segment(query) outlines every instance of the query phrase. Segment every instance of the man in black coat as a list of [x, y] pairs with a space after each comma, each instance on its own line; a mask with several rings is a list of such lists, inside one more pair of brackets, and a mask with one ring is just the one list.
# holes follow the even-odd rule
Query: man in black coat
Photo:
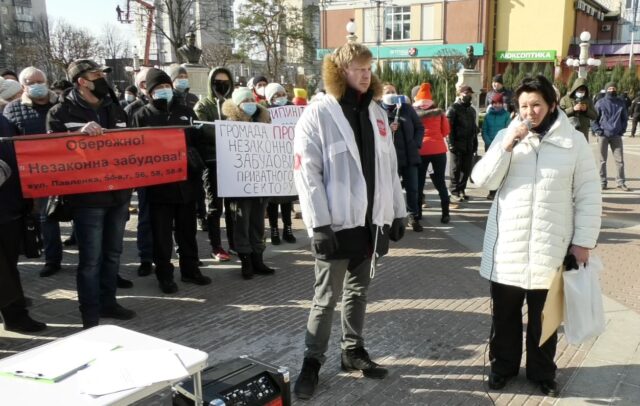
[[[78, 242], [79, 260], [77, 271], [77, 290], [84, 329], [99, 325], [99, 318], [113, 318], [127, 320], [135, 317], [136, 313], [118, 304], [115, 297], [120, 259], [122, 253], [125, 224], [129, 214], [128, 207], [132, 190], [117, 190], [68, 195], [64, 198], [73, 210], [74, 227]], [[105, 129], [125, 128], [127, 124], [127, 117], [105, 78], [105, 72], [109, 72], [110, 68], [99, 65], [92, 60], [82, 59], [70, 63], [67, 74], [75, 86], [66, 92], [63, 101], [50, 109], [47, 118], [47, 132], [79, 131], [90, 136], [101, 136]]]
[[451, 201], [458, 202], [468, 199], [465, 191], [472, 167], [473, 155], [477, 152], [478, 144], [477, 133], [478, 135], [478, 128], [476, 122], [476, 112], [471, 103], [473, 91], [469, 85], [464, 85], [460, 88], [458, 100], [448, 109], [447, 115], [450, 125], [450, 133], [448, 139], [448, 146], [451, 154], [450, 165]]
[[[171, 262], [174, 235], [178, 246], [181, 280], [185, 282], [206, 285], [211, 283], [211, 279], [200, 273], [196, 235], [196, 202], [198, 183], [201, 172], [194, 170], [189, 173], [187, 180], [148, 187], [147, 191], [150, 208], [153, 249], [153, 258], [160, 289], [167, 294], [175, 293], [179, 289], [173, 278], [174, 267]], [[193, 110], [175, 100], [173, 87], [171, 79], [164, 71], [154, 68], [147, 71], [146, 82], [150, 102], [135, 113], [131, 121], [133, 127], [190, 126], [192, 121], [197, 119]], [[198, 136], [188, 137], [187, 145], [197, 143]], [[198, 154], [196, 147], [191, 146], [193, 153]], [[189, 134], [196, 130], [188, 129]]]
[[421, 207], [419, 202], [418, 179], [418, 170], [421, 160], [419, 153], [424, 133], [424, 126], [411, 105], [403, 102], [398, 95], [395, 86], [389, 82], [383, 85], [382, 107], [386, 110], [392, 132], [397, 158], [399, 175], [406, 193], [406, 200], [407, 210], [411, 216], [411, 226], [414, 231], [421, 232], [423, 228], [419, 221]]

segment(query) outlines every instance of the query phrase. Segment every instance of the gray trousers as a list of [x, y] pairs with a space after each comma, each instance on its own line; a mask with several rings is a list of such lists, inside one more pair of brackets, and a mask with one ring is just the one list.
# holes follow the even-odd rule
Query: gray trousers
[[370, 282], [370, 259], [358, 260], [341, 259], [337, 260], [322, 260], [316, 259], [315, 268], [315, 292], [311, 309], [308, 320], [305, 341], [306, 348], [305, 357], [314, 358], [324, 363], [332, 326], [333, 313], [338, 299], [342, 292], [342, 306], [341, 319], [342, 331], [341, 346], [342, 350], [365, 346], [362, 335], [367, 302], [367, 292]]
[[235, 199], [231, 200], [230, 205], [234, 218], [234, 226], [233, 235], [235, 248], [237, 252], [241, 254], [261, 253], [265, 250], [264, 235], [265, 214], [267, 203], [267, 199], [261, 198], [243, 198], [241, 199]]
[[607, 169], [606, 165], [609, 146], [611, 149], [615, 160], [617, 171], [616, 178], [616, 182], [618, 186], [625, 184], [624, 164], [623, 153], [623, 142], [622, 137], [613, 137], [609, 138], [604, 136], [597, 136], [600, 154], [600, 176], [602, 185], [607, 185]]

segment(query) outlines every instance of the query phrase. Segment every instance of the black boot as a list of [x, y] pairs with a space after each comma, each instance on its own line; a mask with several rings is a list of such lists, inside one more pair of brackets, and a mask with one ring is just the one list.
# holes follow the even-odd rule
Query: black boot
[[195, 270], [191, 272], [186, 274], [182, 274], [181, 278], [182, 282], [188, 283], [192, 283], [198, 285], [209, 285], [211, 282], [211, 278], [203, 275], [200, 270], [196, 268]]
[[254, 273], [267, 275], [275, 273], [275, 270], [271, 268], [264, 264], [263, 259], [263, 253], [251, 253], [251, 261]]
[[318, 377], [319, 370], [321, 366], [320, 362], [314, 358], [304, 358], [302, 368], [294, 386], [294, 393], [298, 399], [310, 399], [313, 395], [317, 387], [319, 378]]
[[384, 379], [388, 374], [388, 370], [379, 365], [371, 360], [366, 350], [362, 347], [357, 347], [354, 349], [342, 350], [341, 363], [342, 370], [348, 372], [358, 370], [362, 371], [363, 375], [366, 377], [376, 379]]
[[122, 278], [118, 273], [117, 278], [117, 288], [126, 289], [132, 288], [134, 283], [129, 280]]
[[251, 259], [250, 254], [242, 253], [238, 253], [238, 255], [241, 261], [241, 273], [243, 278], [248, 280], [253, 278], [254, 272]]
[[285, 225], [283, 229], [283, 240], [289, 243], [294, 243], [297, 241], [292, 231], [292, 229], [291, 225]]
[[272, 245], [280, 245], [281, 243], [281, 241], [278, 229], [277, 227], [273, 227], [272, 226], [270, 236], [271, 234], [271, 241]]

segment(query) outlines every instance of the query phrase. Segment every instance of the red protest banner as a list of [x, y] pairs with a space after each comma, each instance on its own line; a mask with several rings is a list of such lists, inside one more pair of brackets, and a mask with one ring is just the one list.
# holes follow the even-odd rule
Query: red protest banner
[[90, 137], [85, 135], [64, 136], [63, 134], [51, 134], [40, 136], [13, 138], [18, 164], [23, 195], [30, 198], [126, 189], [185, 180], [187, 175], [187, 155], [184, 128], [142, 128], [108, 132], [101, 136]]

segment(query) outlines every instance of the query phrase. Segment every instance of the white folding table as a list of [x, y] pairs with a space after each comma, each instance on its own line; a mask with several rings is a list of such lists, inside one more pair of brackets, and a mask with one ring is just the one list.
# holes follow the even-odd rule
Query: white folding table
[[[171, 387], [181, 380], [169, 382], [160, 382], [147, 386], [96, 397], [81, 393], [81, 380], [76, 373], [54, 383], [48, 383], [27, 378], [4, 376], [0, 376], [0, 404], [7, 405], [71, 405], [78, 406], [127, 405], [167, 388]], [[194, 382], [194, 394], [189, 394], [198, 406], [202, 405], [202, 391], [201, 372], [207, 365], [208, 354], [204, 352], [113, 325], [102, 325], [71, 335], [0, 360], [0, 366], [9, 366], [18, 363], [22, 360], [33, 357], [55, 348], [54, 343], [74, 337], [112, 343], [127, 350], [146, 349], [169, 349], [176, 353], [191, 376]], [[184, 389], [178, 389], [184, 393]]]

